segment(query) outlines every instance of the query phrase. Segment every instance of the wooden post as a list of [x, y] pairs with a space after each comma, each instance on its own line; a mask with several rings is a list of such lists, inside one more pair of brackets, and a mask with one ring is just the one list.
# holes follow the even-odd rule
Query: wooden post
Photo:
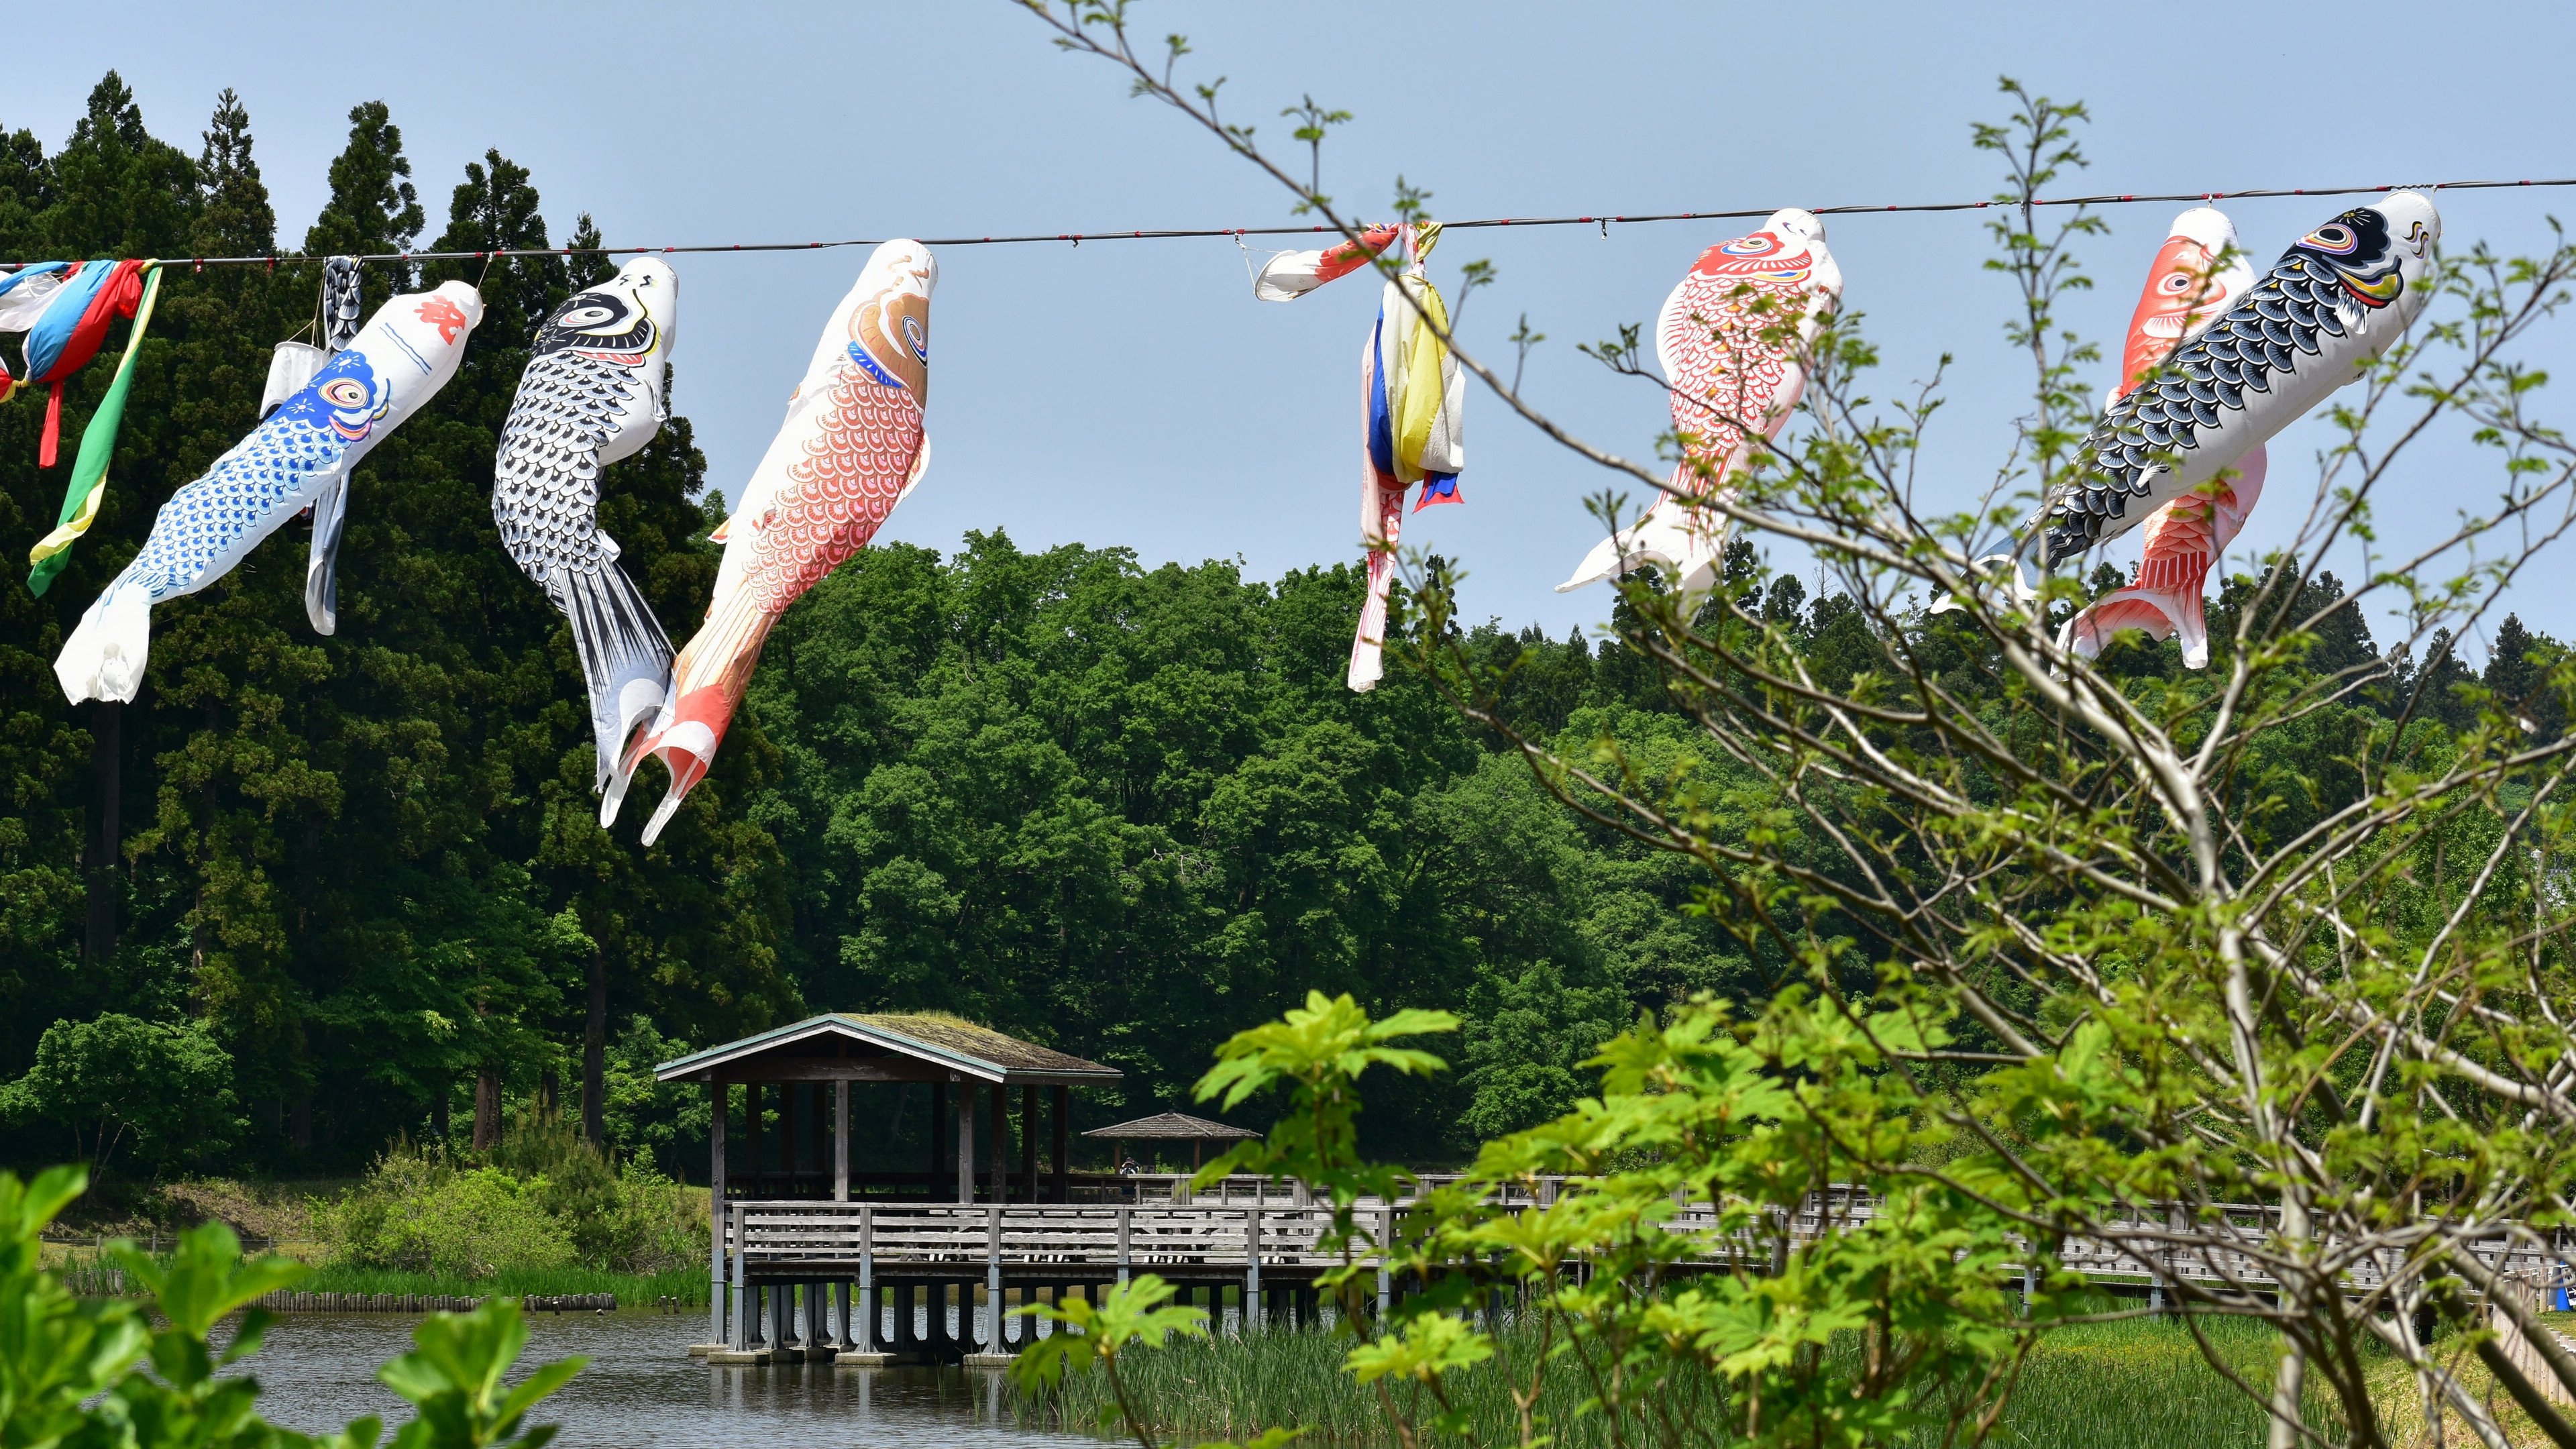
[[1259, 1204], [1247, 1209], [1247, 1250], [1243, 1321], [1244, 1330], [1247, 1334], [1254, 1331], [1261, 1292], [1261, 1223], [1263, 1211]]
[[1134, 1209], [1121, 1205], [1116, 1210], [1117, 1281], [1122, 1285], [1128, 1282], [1130, 1274], [1131, 1216]]
[[1377, 1310], [1380, 1323], [1385, 1323], [1390, 1306], [1391, 1277], [1389, 1267], [1389, 1256], [1392, 1250], [1394, 1226], [1394, 1210], [1391, 1206], [1381, 1210], [1377, 1278]]
[[1025, 1200], [1033, 1205], [1042, 1200], [1038, 1185], [1037, 1163], [1038, 1159], [1039, 1088], [1032, 1084], [1023, 1086], [1020, 1117], [1021, 1185]]
[[1008, 1089], [1005, 1083], [996, 1082], [991, 1086], [989, 1163], [991, 1202], [998, 1204], [1009, 1201], [1007, 1168], [1010, 1136]]
[[795, 1111], [797, 1091], [794, 1082], [781, 1082], [778, 1087], [780, 1124], [779, 1171], [784, 1184], [770, 1196], [782, 1198], [795, 1196], [794, 1176], [796, 1171], [797, 1139]]
[[850, 1161], [849, 1157], [850, 1085], [846, 1080], [833, 1083], [834, 1159], [835, 1165], [834, 1202], [846, 1202], [849, 1198]]
[[1054, 1178], [1052, 1200], [1060, 1204], [1070, 1203], [1069, 1134], [1069, 1086], [1057, 1085], [1051, 1089], [1052, 1172]]
[[735, 1352], [747, 1351], [752, 1314], [747, 1299], [746, 1251], [741, 1241], [744, 1209], [738, 1206], [718, 1208], [732, 1231], [719, 1233], [720, 1240], [729, 1237], [735, 1244], [731, 1277], [731, 1321], [727, 1342]]
[[[1001, 1270], [1002, 1220], [1004, 1209], [997, 1195], [997, 1201], [988, 1208], [988, 1256], [986, 1334], [985, 1350], [988, 1354], [999, 1355], [1005, 1352], [1002, 1322], [1004, 1303]], [[994, 1090], [997, 1103], [1004, 1101], [1003, 1088], [997, 1083]]]
[[928, 1176], [925, 1194], [926, 1201], [940, 1201], [938, 1185], [944, 1162], [942, 1136], [948, 1113], [947, 1087], [944, 1082], [933, 1082], [930, 1088], [931, 1103], [927, 1128], [928, 1152]]
[[828, 1109], [829, 1092], [826, 1083], [816, 1082], [813, 1086], [813, 1112], [811, 1136], [811, 1157], [813, 1169], [818, 1176], [825, 1170], [826, 1156], [831, 1139], [831, 1129]]
[[971, 1205], [975, 1200], [975, 1181], [973, 1147], [974, 1126], [973, 1117], [977, 1084], [969, 1079], [957, 1082], [958, 1091], [955, 1118], [956, 1171], [957, 1175], [955, 1202]]
[[711, 1104], [710, 1224], [711, 1230], [711, 1312], [710, 1342], [729, 1342], [725, 1324], [727, 1231], [726, 1203], [726, 1137], [729, 1085], [721, 1081], [710, 1082]]
[[763, 1169], [762, 1154], [763, 1120], [763, 1085], [755, 1081], [744, 1082], [746, 1096], [746, 1188], [748, 1196], [758, 1196], [760, 1177]]
[[864, 1306], [856, 1349], [861, 1353], [874, 1353], [878, 1313], [873, 1258], [873, 1207], [863, 1206], [861, 1210], [860, 1241], [860, 1298]]

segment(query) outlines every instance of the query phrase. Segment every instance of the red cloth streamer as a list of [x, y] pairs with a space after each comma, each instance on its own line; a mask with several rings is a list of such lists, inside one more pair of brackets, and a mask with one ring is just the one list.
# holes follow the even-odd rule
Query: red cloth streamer
[[142, 296], [144, 261], [131, 259], [107, 263], [91, 262], [85, 266], [109, 265], [111, 274], [91, 294], [80, 315], [58, 334], [51, 330], [58, 325], [49, 313], [30, 336], [30, 363], [36, 364], [42, 351], [51, 351], [51, 356], [32, 368], [26, 383], [46, 383], [49, 389], [46, 417], [39, 445], [39, 467], [53, 467], [57, 461], [63, 383], [91, 361], [103, 344], [113, 320], [133, 317]]

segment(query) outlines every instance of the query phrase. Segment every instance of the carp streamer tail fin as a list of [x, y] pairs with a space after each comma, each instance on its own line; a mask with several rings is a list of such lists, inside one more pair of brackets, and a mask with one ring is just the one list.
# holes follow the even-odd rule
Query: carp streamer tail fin
[[54, 669], [68, 700], [76, 704], [89, 699], [133, 702], [148, 663], [151, 597], [142, 587], [118, 587], [125, 582], [120, 578], [85, 614], [57, 657]]
[[560, 603], [569, 622], [573, 643], [585, 676], [596, 746], [595, 792], [601, 794], [601, 824], [613, 824], [638, 757], [629, 758], [632, 738], [659, 713], [670, 688], [674, 651], [653, 610], [621, 568], [610, 561], [594, 571], [564, 571], [557, 574], [563, 592]]
[[662, 759], [670, 778], [666, 796], [642, 830], [641, 843], [652, 846], [689, 791], [707, 774], [756, 665], [765, 639], [779, 616], [760, 607], [747, 592], [738, 590], [719, 600], [708, 621], [675, 660], [666, 704], [631, 748], [623, 766], [629, 774], [648, 753]]

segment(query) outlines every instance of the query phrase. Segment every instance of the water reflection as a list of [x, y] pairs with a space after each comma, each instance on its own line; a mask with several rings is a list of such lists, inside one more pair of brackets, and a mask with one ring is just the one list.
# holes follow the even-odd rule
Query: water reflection
[[[557, 1445], [580, 1446], [726, 1446], [791, 1442], [809, 1446], [1061, 1446], [1100, 1449], [1100, 1442], [1079, 1436], [1028, 1432], [1012, 1427], [997, 1374], [949, 1369], [851, 1370], [826, 1364], [719, 1369], [685, 1357], [686, 1345], [704, 1336], [704, 1318], [631, 1311], [604, 1315], [533, 1315], [524, 1367], [575, 1354], [589, 1356], [591, 1366], [546, 1403], [540, 1419], [564, 1425]], [[413, 1315], [280, 1315], [265, 1348], [245, 1365], [261, 1379], [261, 1412], [274, 1423], [309, 1433], [336, 1429], [361, 1413], [381, 1414], [391, 1428], [406, 1419], [406, 1406], [373, 1377], [380, 1363], [409, 1349]]]

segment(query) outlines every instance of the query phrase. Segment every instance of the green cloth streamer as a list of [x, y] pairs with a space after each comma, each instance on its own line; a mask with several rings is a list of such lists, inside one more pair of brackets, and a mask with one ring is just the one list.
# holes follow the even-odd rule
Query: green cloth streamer
[[120, 427], [134, 367], [157, 297], [161, 273], [157, 263], [149, 268], [143, 298], [138, 306], [126, 348], [98, 410], [85, 428], [56, 528], [31, 549], [28, 586], [33, 594], [43, 596], [56, 576], [68, 565], [70, 546], [86, 533], [103, 503], [107, 471]]

